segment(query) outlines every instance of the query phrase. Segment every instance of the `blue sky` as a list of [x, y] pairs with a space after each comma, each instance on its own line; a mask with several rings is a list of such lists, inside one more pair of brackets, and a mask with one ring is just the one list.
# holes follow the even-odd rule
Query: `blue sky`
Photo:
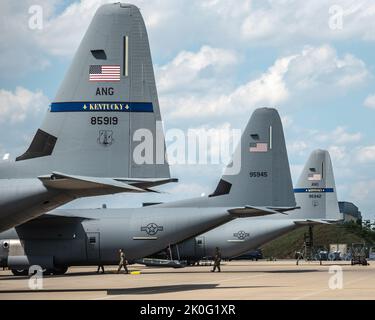
[[[132, 2], [140, 8], [148, 29], [162, 114], [166, 128], [179, 128], [186, 130], [192, 127], [219, 128], [225, 126], [242, 129], [255, 108], [266, 106], [277, 107], [283, 120], [293, 180], [296, 181], [304, 163], [312, 150], [322, 148], [330, 151], [334, 167], [339, 199], [355, 202], [366, 218], [375, 219], [373, 192], [375, 188], [375, 61], [375, 3], [370, 0], [318, 0], [311, 2], [292, 0], [277, 1], [255, 0], [232, 1], [226, 0], [137, 0]], [[42, 120], [49, 103], [53, 100], [74, 53], [97, 7], [110, 1], [92, 0], [70, 1], [53, 0], [13, 1], [7, 0], [0, 3], [1, 28], [5, 31], [0, 36], [0, 157], [9, 152], [13, 158], [24, 151]], [[224, 165], [208, 166], [172, 166], [172, 174], [180, 179], [180, 184], [160, 188], [166, 194], [145, 196], [121, 195], [74, 201], [70, 206], [96, 207], [105, 202], [115, 207], [139, 205], [143, 201], [163, 201], [196, 196], [213, 191]], [[30, 30], [28, 23], [30, 5], [39, 4], [43, 9], [43, 30]], [[342, 28], [332, 28], [332, 22], [337, 23], [342, 18]], [[339, 16], [333, 16], [331, 8], [339, 9]]]

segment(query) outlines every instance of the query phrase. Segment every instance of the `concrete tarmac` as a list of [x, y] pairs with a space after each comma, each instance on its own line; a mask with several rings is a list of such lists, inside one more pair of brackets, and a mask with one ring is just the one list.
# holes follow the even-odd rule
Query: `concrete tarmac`
[[77, 299], [81, 300], [122, 299], [149, 299], [153, 300], [174, 299], [187, 299], [209, 300], [222, 299], [226, 300], [277, 299], [288, 299], [292, 300], [307, 299], [375, 299], [375, 263], [368, 266], [352, 266], [347, 262], [323, 262], [322, 266], [317, 262], [303, 262], [297, 267], [294, 261], [277, 261], [273, 262], [263, 261], [234, 261], [222, 263], [222, 273], [212, 273], [209, 266], [196, 266], [179, 269], [146, 267], [139, 265], [133, 265], [128, 269], [140, 271], [138, 275], [116, 274], [116, 266], [106, 267], [106, 274], [96, 274], [96, 267], [71, 267], [65, 276], [44, 276], [42, 290], [29, 290], [29, 277], [16, 277], [9, 271], [0, 271], [0, 300], [15, 299]]

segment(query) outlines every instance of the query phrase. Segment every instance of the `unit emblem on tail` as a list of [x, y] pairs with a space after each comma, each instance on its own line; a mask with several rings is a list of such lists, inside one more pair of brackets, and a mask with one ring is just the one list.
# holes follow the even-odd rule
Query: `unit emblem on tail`
[[99, 132], [99, 136], [97, 140], [99, 144], [103, 145], [104, 146], [108, 146], [112, 145], [114, 141], [113, 136], [113, 131], [111, 130], [100, 130]]

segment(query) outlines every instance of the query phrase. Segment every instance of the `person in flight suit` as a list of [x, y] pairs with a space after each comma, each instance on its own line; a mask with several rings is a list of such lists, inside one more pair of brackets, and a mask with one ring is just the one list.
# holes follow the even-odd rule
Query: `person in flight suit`
[[130, 273], [128, 271], [128, 270], [127, 266], [128, 262], [126, 259], [125, 254], [122, 248], [121, 250], [120, 248], [119, 252], [120, 260], [118, 270], [117, 272], [118, 274], [123, 266], [126, 274]]
[[215, 272], [216, 268], [218, 269], [218, 272], [221, 272], [220, 264], [221, 262], [221, 253], [219, 248], [217, 247], [216, 246], [216, 250], [214, 258], [214, 266], [212, 270], [211, 271], [211, 272]]

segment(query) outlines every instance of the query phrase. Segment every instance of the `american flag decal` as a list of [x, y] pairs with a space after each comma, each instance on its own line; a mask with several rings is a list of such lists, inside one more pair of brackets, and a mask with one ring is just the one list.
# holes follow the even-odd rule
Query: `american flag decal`
[[121, 69], [119, 65], [91, 65], [89, 69], [89, 81], [102, 82], [109, 82], [120, 81], [120, 77]]
[[311, 181], [320, 181], [321, 179], [321, 174], [315, 173], [311, 174], [308, 174], [308, 180]]
[[266, 143], [251, 143], [250, 146], [250, 152], [267, 152], [268, 150], [268, 144]]

